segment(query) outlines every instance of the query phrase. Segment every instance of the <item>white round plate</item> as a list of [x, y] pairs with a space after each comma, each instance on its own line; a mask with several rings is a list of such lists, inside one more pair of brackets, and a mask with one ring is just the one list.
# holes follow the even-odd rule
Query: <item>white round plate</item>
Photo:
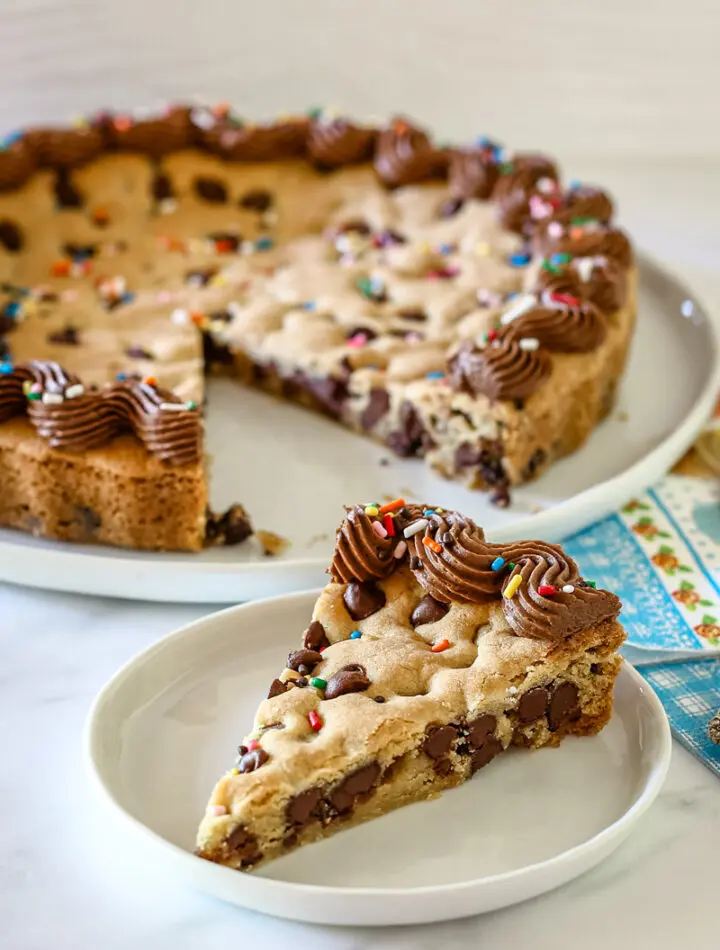
[[241, 500], [258, 527], [273, 530], [291, 541], [286, 554], [266, 559], [254, 541], [231, 549], [212, 549], [197, 555], [148, 553], [47, 541], [0, 529], [0, 580], [66, 591], [160, 601], [226, 603], [306, 588], [322, 583], [343, 504], [372, 499], [401, 496], [461, 510], [483, 525], [493, 540], [539, 537], [556, 541], [609, 514], [661, 476], [691, 444], [711, 412], [720, 383], [720, 348], [716, 327], [690, 292], [655, 264], [643, 259], [640, 265], [639, 323], [615, 412], [595, 431], [584, 448], [553, 466], [542, 478], [513, 492], [513, 503], [507, 511], [492, 506], [484, 493], [468, 491], [431, 473], [420, 460], [398, 460], [385, 449], [319, 416], [238, 386], [231, 380], [210, 381], [209, 394], [208, 448], [212, 458], [212, 497], [215, 510]]
[[96, 700], [86, 726], [86, 753], [92, 775], [118, 822], [106, 832], [157, 869], [156, 879], [163, 882], [171, 875], [219, 898], [265, 913], [314, 923], [379, 925], [429, 922], [481, 913], [533, 897], [561, 885], [597, 864], [619, 845], [658, 794], [668, 768], [671, 742], [668, 724], [659, 700], [639, 674], [626, 663], [618, 679], [613, 719], [598, 737], [566, 740], [558, 750], [511, 750], [458, 789], [451, 790], [435, 801], [412, 805], [279, 859], [254, 873], [242, 873], [198, 859], [192, 853], [196, 828], [215, 780], [233, 761], [238, 741], [251, 726], [256, 705], [310, 618], [317, 592], [305, 592], [252, 603], [213, 614], [170, 635], [130, 662], [106, 686]]

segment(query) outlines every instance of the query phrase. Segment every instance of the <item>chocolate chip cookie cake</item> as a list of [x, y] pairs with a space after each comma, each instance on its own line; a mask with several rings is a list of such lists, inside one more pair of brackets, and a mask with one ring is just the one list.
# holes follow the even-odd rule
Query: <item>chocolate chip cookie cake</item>
[[401, 456], [423, 456], [438, 472], [507, 501], [508, 487], [533, 477], [559, 457], [578, 447], [611, 407], [635, 321], [635, 276], [630, 242], [612, 222], [613, 206], [605, 192], [579, 183], [561, 186], [555, 162], [538, 154], [511, 153], [485, 138], [466, 148], [438, 147], [424, 131], [402, 118], [377, 129], [320, 111], [261, 124], [245, 122], [225, 105], [212, 108], [175, 106], [155, 115], [97, 115], [69, 128], [38, 128], [10, 136], [0, 144], [0, 524], [56, 539], [103, 542], [134, 548], [194, 550], [215, 539], [237, 540], [251, 532], [243, 512], [220, 519], [208, 515], [202, 420], [204, 372], [214, 370], [308, 406], [384, 443]]
[[329, 583], [318, 598], [311, 623], [257, 710], [253, 729], [240, 745], [238, 763], [217, 782], [198, 832], [198, 855], [242, 871], [405, 804], [430, 798], [465, 781], [512, 746], [532, 748], [558, 745], [567, 735], [586, 736], [599, 732], [611, 716], [613, 685], [622, 663], [617, 651], [626, 636], [617, 619], [621, 604], [615, 595], [580, 577], [576, 564], [557, 546], [538, 541], [488, 544], [480, 527], [458, 513], [397, 502], [351, 507], [338, 532]]

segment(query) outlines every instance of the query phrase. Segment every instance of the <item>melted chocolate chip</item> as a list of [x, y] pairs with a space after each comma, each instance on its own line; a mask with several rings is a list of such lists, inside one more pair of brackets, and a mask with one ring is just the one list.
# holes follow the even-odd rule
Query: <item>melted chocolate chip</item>
[[220, 204], [226, 203], [228, 199], [228, 193], [226, 187], [220, 179], [203, 176], [197, 176], [194, 181], [194, 189], [197, 196], [201, 199], [209, 203]]
[[5, 219], [0, 222], [0, 243], [8, 252], [15, 253], [19, 252], [24, 247], [24, 238], [21, 229], [15, 222]]
[[406, 320], [409, 320], [415, 322], [427, 322], [427, 315], [424, 311], [417, 309], [405, 310], [399, 312], [398, 316]]
[[161, 171], [155, 174], [151, 186], [151, 193], [155, 202], [160, 202], [174, 198], [174, 193], [171, 180], [169, 176]]
[[272, 193], [265, 189], [252, 189], [241, 196], [238, 203], [240, 207], [261, 213], [270, 209], [274, 203], [274, 199]]
[[302, 827], [314, 820], [319, 820], [322, 814], [321, 809], [322, 794], [319, 788], [311, 788], [297, 795], [288, 802], [286, 809], [286, 820], [291, 826]]
[[406, 402], [401, 405], [399, 417], [401, 428], [389, 434], [387, 442], [390, 448], [398, 455], [402, 457], [408, 457], [417, 455], [422, 451], [433, 447], [434, 443], [425, 429], [415, 409], [411, 404]]
[[348, 612], [353, 620], [358, 621], [367, 618], [385, 606], [386, 596], [383, 590], [373, 581], [359, 583], [349, 583], [343, 595], [343, 601]]
[[383, 388], [377, 387], [370, 390], [369, 399], [368, 403], [361, 416], [360, 422], [362, 427], [366, 430], [372, 429], [381, 418], [386, 415], [390, 407], [390, 398], [388, 392]]
[[208, 511], [206, 523], [206, 541], [223, 544], [227, 546], [233, 545], [243, 541], [253, 534], [252, 524], [241, 505], [234, 505], [219, 517]]
[[381, 770], [379, 763], [372, 762], [350, 774], [333, 789], [329, 796], [330, 803], [338, 812], [343, 813], [349, 811], [355, 803], [356, 798], [369, 792], [375, 784], [380, 776]]
[[449, 611], [449, 604], [442, 603], [428, 594], [420, 602], [411, 614], [410, 620], [413, 627], [425, 624], [436, 622], [444, 617]]
[[535, 687], [524, 694], [521, 698], [518, 705], [518, 714], [519, 718], [522, 723], [529, 723], [535, 721], [545, 715], [546, 709], [548, 704], [549, 696], [548, 690], [543, 687]]
[[310, 674], [314, 668], [322, 659], [322, 654], [314, 650], [308, 649], [301, 649], [290, 653], [287, 662], [287, 667], [302, 674]]
[[490, 714], [484, 714], [467, 724], [468, 734], [468, 740], [471, 746], [475, 748], [479, 748], [484, 745], [494, 732], [497, 726], [497, 722], [496, 717]]
[[228, 851], [234, 856], [240, 859], [241, 866], [245, 867], [255, 863], [262, 858], [262, 853], [259, 848], [256, 837], [243, 826], [239, 824], [225, 840], [225, 845]]
[[568, 682], [559, 684], [551, 696], [547, 711], [550, 730], [554, 732], [567, 722], [578, 718], [580, 714], [579, 703], [579, 688], [574, 684]]
[[84, 202], [83, 196], [74, 184], [67, 169], [58, 169], [53, 186], [54, 195], [58, 208], [62, 209], [81, 208]]
[[330, 645], [330, 642], [327, 637], [323, 625], [316, 620], [311, 623], [305, 632], [303, 642], [306, 649], [317, 651]]
[[288, 688], [287, 685], [280, 680], [276, 678], [271, 682], [267, 697], [269, 699], [273, 698], [286, 692]]
[[47, 342], [58, 345], [79, 345], [80, 339], [78, 329], [72, 326], [68, 326], [63, 329], [47, 335]]
[[492, 759], [503, 751], [503, 747], [499, 739], [491, 735], [480, 748], [472, 752], [470, 761], [472, 774], [489, 763]]
[[324, 696], [327, 701], [346, 694], [365, 691], [371, 685], [365, 670], [360, 664], [352, 664], [344, 667], [331, 676], [326, 685]]
[[258, 748], [244, 754], [238, 762], [238, 768], [241, 773], [248, 773], [254, 771], [262, 766], [269, 759], [269, 755], [262, 748]]
[[451, 725], [435, 725], [428, 728], [423, 745], [423, 750], [432, 760], [440, 759], [447, 755], [451, 748], [453, 743], [457, 737], [457, 729]]
[[152, 360], [154, 359], [153, 354], [141, 346], [136, 344], [132, 344], [125, 351], [127, 356], [133, 359]]

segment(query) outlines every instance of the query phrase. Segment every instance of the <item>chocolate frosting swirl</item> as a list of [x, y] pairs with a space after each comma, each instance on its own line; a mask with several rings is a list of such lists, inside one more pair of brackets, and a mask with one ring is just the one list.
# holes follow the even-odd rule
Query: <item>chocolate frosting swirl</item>
[[607, 193], [595, 187], [584, 185], [579, 185], [565, 192], [551, 218], [565, 224], [570, 224], [574, 219], [587, 218], [597, 220], [603, 223], [609, 222], [613, 214], [613, 204]]
[[190, 108], [177, 106], [167, 110], [165, 114], [144, 119], [138, 119], [117, 115], [106, 120], [107, 135], [110, 146], [119, 150], [138, 152], [157, 157], [189, 147], [194, 141], [194, 129], [190, 120]]
[[546, 306], [533, 308], [512, 321], [502, 333], [502, 339], [519, 341], [523, 338], [533, 338], [538, 340], [539, 344], [552, 352], [569, 353], [583, 353], [592, 351], [604, 341], [607, 330], [606, 320], [596, 306], [588, 302], [582, 302], [577, 305]]
[[[433, 508], [427, 515], [423, 506], [411, 506], [397, 513], [400, 527], [422, 517], [426, 522], [425, 528], [407, 540], [407, 551], [402, 560], [392, 557], [390, 571], [407, 558], [414, 576], [423, 589], [440, 604], [483, 604], [502, 598], [502, 608], [509, 625], [518, 636], [558, 642], [601, 621], [616, 617], [622, 604], [614, 594], [591, 586], [582, 581], [576, 563], [557, 546], [538, 541], [510, 542], [503, 544], [488, 544], [481, 528], [470, 519], [456, 512], [437, 513]], [[369, 563], [362, 562], [363, 579], [372, 580], [387, 576], [387, 563], [381, 562], [381, 573], [368, 574]], [[523, 580], [512, 597], [501, 596], [510, 580], [518, 574]], [[349, 510], [348, 518], [359, 513], [369, 522], [367, 527], [372, 535], [372, 518], [365, 515], [361, 505]], [[350, 571], [346, 580], [336, 575], [333, 561], [333, 580], [344, 583], [356, 582], [360, 577]], [[346, 520], [338, 535], [338, 547], [345, 539]], [[538, 592], [545, 584], [551, 591]]]
[[203, 130], [199, 133], [202, 143], [211, 151], [228, 160], [243, 161], [270, 161], [298, 157], [305, 153], [309, 121], [303, 117], [291, 120], [265, 124], [239, 124], [224, 120], [219, 122], [211, 128]]
[[630, 267], [633, 257], [632, 247], [628, 238], [621, 229], [610, 227], [563, 227], [562, 234], [556, 236], [551, 228], [559, 222], [551, 222], [546, 228], [538, 232], [535, 242], [539, 249], [547, 256], [551, 253], [567, 253], [575, 257], [585, 257], [602, 256], [611, 259], [624, 268]]
[[481, 349], [468, 340], [449, 361], [449, 383], [454, 391], [486, 396], [492, 400], [510, 400], [527, 398], [540, 388], [551, 372], [552, 366], [550, 357], [541, 350], [523, 350], [513, 338], [499, 338]]
[[[73, 451], [81, 451], [97, 447], [126, 432], [134, 434], [149, 452], [168, 464], [183, 465], [199, 462], [202, 451], [202, 433], [199, 413], [194, 409], [189, 409], [171, 392], [139, 379], [119, 381], [104, 389], [72, 395], [72, 387], [79, 386], [80, 380], [53, 362], [33, 361], [15, 367], [10, 373], [0, 376], [0, 422], [25, 413], [41, 437], [47, 439], [51, 447]], [[37, 387], [39, 394], [58, 397], [60, 401], [46, 401], [42, 398], [30, 399], [25, 394], [23, 383]], [[181, 411], [164, 408], [169, 404], [183, 405]]]
[[368, 161], [372, 158], [378, 134], [376, 129], [357, 126], [342, 118], [338, 118], [331, 121], [316, 120], [310, 123], [307, 141], [307, 150], [310, 156], [322, 166], [335, 167]]
[[85, 164], [99, 155], [106, 146], [106, 140], [101, 129], [92, 124], [75, 128], [38, 128], [26, 131], [25, 136], [28, 146], [35, 156], [40, 168], [67, 168]]
[[587, 281], [581, 276], [579, 259], [575, 259], [563, 266], [559, 273], [555, 274], [543, 268], [539, 272], [536, 283], [536, 288], [540, 293], [543, 302], [549, 302], [551, 294], [567, 295], [594, 304], [602, 313], [609, 314], [615, 313], [624, 303], [627, 287], [625, 271], [616, 263], [608, 259], [600, 258], [587, 258], [589, 275]]
[[[621, 603], [614, 593], [582, 584], [576, 563], [557, 546], [537, 541], [526, 541], [494, 546], [502, 549], [505, 562], [516, 564], [511, 574], [504, 577], [503, 591], [513, 576], [519, 574], [523, 580], [512, 598], [503, 598], [503, 611], [509, 624], [516, 634], [544, 640], [560, 641], [582, 630], [608, 619], [615, 619], [621, 608]], [[551, 596], [541, 595], [538, 589], [544, 585], [553, 585], [557, 592]], [[571, 586], [574, 590], [563, 592], [563, 586]]]
[[464, 199], [472, 198], [486, 200], [491, 196], [500, 175], [499, 167], [487, 150], [482, 148], [474, 149], [455, 149], [450, 152], [449, 173], [449, 183], [451, 194]]
[[521, 154], [515, 155], [510, 164], [511, 170], [501, 175], [498, 179], [492, 194], [492, 200], [496, 203], [499, 220], [507, 229], [522, 233], [531, 220], [530, 198], [535, 194], [539, 194], [537, 184], [543, 177], [557, 182], [558, 175], [556, 165], [548, 158], [538, 154]]
[[424, 131], [401, 118], [395, 118], [387, 129], [380, 132], [378, 140], [374, 163], [377, 174], [386, 185], [391, 188], [418, 183], [443, 176], [447, 170], [448, 156], [445, 151], [437, 149]]
[[387, 577], [398, 564], [391, 554], [397, 542], [392, 538], [381, 538], [372, 528], [373, 519], [364, 513], [364, 506], [359, 505], [352, 508], [346, 508], [347, 515], [337, 533], [335, 551], [329, 572], [333, 581], [341, 583], [362, 582]]
[[37, 163], [37, 158], [27, 141], [26, 137], [22, 137], [3, 148], [0, 152], [0, 191], [8, 190], [21, 186], [34, 171]]

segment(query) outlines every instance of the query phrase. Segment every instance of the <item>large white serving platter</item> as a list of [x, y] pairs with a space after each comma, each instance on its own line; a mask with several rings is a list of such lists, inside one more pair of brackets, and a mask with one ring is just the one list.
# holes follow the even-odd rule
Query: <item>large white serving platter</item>
[[170, 881], [193, 886], [240, 906], [283, 917], [325, 924], [392, 924], [429, 922], [481, 913], [533, 897], [561, 885], [596, 865], [621, 843], [658, 794], [669, 764], [671, 743], [668, 723], [659, 700], [638, 673], [626, 663], [617, 682], [613, 718], [600, 736], [568, 739], [557, 749], [508, 751], [460, 788], [451, 790], [435, 801], [416, 804], [286, 856], [249, 875], [206, 862], [192, 855], [196, 828], [215, 780], [233, 763], [236, 745], [251, 726], [256, 705], [310, 618], [316, 592], [305, 592], [251, 603], [211, 615], [168, 636], [131, 661], [103, 689], [90, 712], [86, 730], [86, 753], [91, 775], [114, 820], [103, 823], [107, 839], [102, 853], [127, 849], [163, 887]]
[[579, 451], [559, 463], [537, 481], [513, 492], [513, 503], [507, 511], [492, 506], [484, 493], [468, 491], [429, 472], [421, 461], [396, 459], [389, 451], [321, 417], [221, 379], [210, 384], [208, 448], [212, 456], [212, 501], [216, 510], [240, 500], [252, 514], [256, 526], [275, 531], [291, 541], [285, 555], [265, 558], [254, 540], [237, 548], [209, 550], [198, 555], [144, 553], [42, 540], [0, 529], [0, 579], [50, 589], [150, 600], [225, 603], [272, 595], [321, 584], [344, 503], [400, 496], [458, 509], [475, 518], [493, 540], [534, 537], [555, 540], [588, 526], [658, 479], [688, 448], [711, 411], [720, 384], [719, 331], [691, 291], [657, 265], [643, 258], [640, 264], [639, 323], [616, 409]]

